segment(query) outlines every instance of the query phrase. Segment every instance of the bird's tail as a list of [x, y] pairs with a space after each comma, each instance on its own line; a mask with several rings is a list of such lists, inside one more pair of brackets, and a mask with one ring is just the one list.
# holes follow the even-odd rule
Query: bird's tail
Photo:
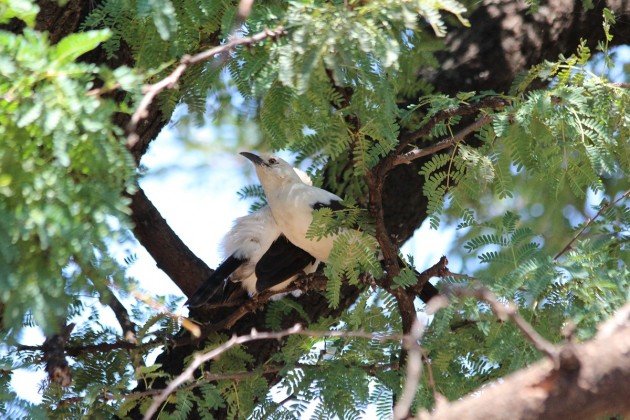
[[[439, 294], [439, 293], [438, 289], [429, 282], [427, 282], [424, 286], [419, 296], [423, 302], [428, 303], [431, 299]], [[420, 274], [416, 271], [416, 276]]]
[[[419, 296], [423, 302], [427, 303], [431, 299], [439, 294], [439, 290], [428, 281], [424, 286]], [[405, 267], [408, 265], [401, 259], [403, 258], [398, 257], [398, 263], [400, 267]], [[415, 272], [416, 277], [420, 276], [420, 273], [414, 269], [414, 274]]]
[[222, 263], [194, 293], [187, 301], [185, 305], [192, 308], [201, 306], [209, 302], [214, 303], [220, 301], [223, 296], [225, 287], [225, 283], [227, 279], [245, 260], [230, 256]]

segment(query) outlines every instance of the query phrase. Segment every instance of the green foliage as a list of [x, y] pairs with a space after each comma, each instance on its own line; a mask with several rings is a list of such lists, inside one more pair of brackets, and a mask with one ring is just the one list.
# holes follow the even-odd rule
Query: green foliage
[[352, 230], [347, 230], [340, 233], [336, 238], [326, 266], [324, 272], [328, 278], [326, 296], [331, 307], [336, 307], [340, 299], [340, 294], [341, 282], [345, 280], [352, 284], [358, 284], [360, 275], [367, 274], [377, 278], [382, 277], [382, 270], [379, 262], [377, 258], [378, 244], [374, 237], [364, 232]]
[[[134, 164], [124, 147], [122, 130], [111, 121], [136, 106], [142, 81], [157, 81], [183, 57], [226, 41], [233, 32], [236, 1], [105, 0], [89, 12], [80, 31], [50, 45], [47, 35], [32, 29], [38, 7], [27, 1], [0, 3], [0, 23], [19, 18], [28, 25], [20, 34], [0, 33], [0, 238], [0, 287], [3, 353], [0, 358], [0, 414], [10, 418], [129, 416], [133, 408], [147, 409], [151, 396], [131, 392], [137, 382], [147, 389], [174, 378], [158, 364], [146, 365], [147, 356], [176, 334], [179, 326], [170, 315], [149, 311], [143, 303], [134, 305], [130, 317], [139, 326], [136, 337], [143, 347], [94, 353], [78, 351], [70, 358], [74, 379], [71, 387], [43, 384], [43, 402], [36, 406], [19, 399], [9, 386], [10, 371], [41, 364], [41, 353], [15, 349], [18, 333], [26, 326], [40, 326], [49, 334], [65, 321], [81, 320], [69, 339], [68, 347], [121, 341], [121, 332], [103, 321], [103, 310], [91, 297], [106, 303], [111, 283], [123, 294], [136, 287], [109, 253], [112, 244], [130, 239], [126, 193], [134, 192]], [[324, 272], [329, 279], [325, 295], [331, 308], [339, 306], [343, 281], [358, 286], [362, 293], [349, 309], [336, 318], [310, 319], [309, 310], [289, 298], [269, 304], [265, 314], [268, 327], [276, 330], [300, 320], [313, 329], [398, 333], [401, 322], [395, 299], [381, 288], [367, 289], [371, 277], [382, 277], [373, 225], [365, 210], [367, 191], [364, 175], [398, 145], [400, 131], [420, 129], [442, 111], [479, 101], [492, 92], [461, 92], [451, 97], [437, 92], [420, 76], [436, 66], [447, 12], [465, 24], [463, 4], [453, 1], [258, 1], [241, 33], [247, 36], [282, 24], [287, 31], [282, 37], [233, 51], [223, 71], [218, 59], [188, 68], [177, 87], [159, 95], [160, 108], [168, 119], [177, 104], [184, 104], [197, 122], [206, 114], [209, 95], [218, 121], [259, 127], [263, 147], [293, 151], [299, 162], [307, 161], [317, 183], [324, 181], [353, 205], [341, 211], [317, 210], [307, 236], [316, 238], [338, 235]], [[465, 274], [442, 279], [444, 284], [468, 284], [473, 278], [492, 289], [501, 298], [515, 302], [526, 319], [549, 340], [560, 341], [560, 327], [569, 319], [575, 323], [580, 340], [592, 336], [595, 326], [629, 299], [628, 237], [630, 214], [626, 199], [603, 209], [628, 187], [630, 163], [629, 91], [590, 71], [591, 53], [583, 42], [574, 55], [539, 64], [514, 81], [507, 108], [481, 111], [493, 120], [476, 132], [476, 140], [431, 156], [420, 170], [432, 228], [456, 221], [460, 236], [451, 253], [462, 260]], [[390, 417], [392, 398], [400, 393], [403, 371], [398, 364], [400, 342], [343, 337], [323, 338], [292, 336], [281, 342], [272, 358], [263, 365], [244, 347], [235, 347], [196, 373], [192, 381], [172, 395], [159, 418], [185, 418], [195, 413], [208, 418], [220, 408], [231, 418], [292, 418], [304, 416], [310, 404], [316, 418], [359, 418], [372, 405], [380, 417]], [[538, 359], [538, 353], [511, 324], [498, 322], [487, 306], [466, 298], [434, 315], [422, 344], [429, 354], [438, 391], [453, 400]], [[112, 59], [126, 45], [131, 46], [135, 69], [101, 67], [80, 61], [84, 54], [100, 47]], [[439, 123], [413, 146], [424, 147], [454, 135], [467, 120], [455, 115]], [[615, 17], [605, 10], [601, 50], [610, 64], [608, 49]], [[428, 407], [435, 403], [425, 376], [415, 406]], [[412, 269], [403, 268], [391, 287], [408, 287], [417, 281]], [[205, 340], [203, 351], [214, 349], [229, 338], [216, 333]], [[279, 373], [277, 388], [291, 398], [284, 402], [270, 388], [268, 373]], [[181, 301], [155, 297], [156, 304], [174, 313]], [[243, 188], [242, 198], [265, 199], [259, 187]], [[128, 96], [119, 104], [102, 94], [114, 90]], [[585, 202], [600, 204], [591, 211], [582, 211]], [[601, 210], [595, 221], [584, 220]], [[569, 250], [559, 253], [574, 236]], [[537, 217], [532, 207], [544, 208]], [[209, 381], [203, 373], [221, 378]]]
[[36, 323], [47, 331], [53, 331], [65, 317], [67, 308], [77, 293], [106, 293], [106, 282], [113, 281], [121, 287], [123, 271], [108, 255], [108, 242], [126, 238], [128, 202], [122, 198], [122, 191], [132, 191], [134, 181], [133, 162], [120, 140], [120, 130], [111, 124], [111, 118], [117, 107], [113, 101], [86, 95], [96, 76], [109, 80], [113, 76], [133, 75], [130, 71], [122, 68], [115, 72], [103, 71], [95, 66], [75, 61], [77, 57], [94, 48], [108, 37], [108, 31], [96, 31], [69, 35], [54, 46], [50, 45], [46, 36], [26, 28], [21, 36], [0, 31], [0, 49], [4, 58], [0, 67], [0, 134], [2, 144], [0, 150], [0, 236], [6, 239], [0, 246], [0, 301], [4, 303], [3, 322], [17, 331], [28, 311]]
[[[479, 148], [461, 144], [452, 152], [435, 155], [424, 166], [421, 173], [426, 179], [422, 190], [429, 200], [428, 208], [432, 227], [437, 228], [448, 201], [462, 212], [480, 196], [491, 191], [500, 199], [512, 198], [515, 185], [521, 179], [534, 183], [554, 196], [559, 196], [567, 189], [580, 198], [585, 197], [587, 190], [603, 191], [605, 179], [621, 178], [630, 171], [629, 147], [630, 127], [627, 117], [630, 95], [627, 90], [588, 72], [586, 66], [591, 54], [583, 43], [576, 54], [553, 63], [548, 62], [535, 67], [513, 87], [512, 105], [499, 112], [494, 113], [492, 126], [479, 130], [478, 137], [482, 143]], [[554, 82], [552, 88], [525, 92], [529, 85], [537, 78]], [[429, 138], [440, 138], [450, 131], [450, 119], [444, 126], [438, 125]], [[440, 96], [429, 99], [443, 106], [448, 103]]]
[[35, 23], [35, 18], [39, 10], [38, 6], [27, 0], [2, 0], [0, 3], [0, 23], [6, 23], [15, 18], [19, 19], [32, 28]]

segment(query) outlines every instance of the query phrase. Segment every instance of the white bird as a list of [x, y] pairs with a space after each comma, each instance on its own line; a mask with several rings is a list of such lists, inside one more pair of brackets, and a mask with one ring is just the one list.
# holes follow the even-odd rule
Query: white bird
[[[314, 257], [289, 242], [281, 232], [273, 217], [269, 206], [265, 206], [248, 215], [236, 219], [231, 229], [222, 239], [220, 247], [224, 261], [198, 289], [185, 304], [191, 307], [197, 307], [207, 303], [218, 303], [229, 299], [231, 286], [228, 282], [237, 283], [251, 295], [269, 289], [276, 291], [282, 290], [296, 278], [298, 273], [303, 272], [307, 274], [315, 271], [318, 264]], [[298, 169], [290, 168], [303, 185], [313, 185], [307, 174]]]
[[[248, 152], [240, 153], [253, 163], [260, 182], [266, 195], [267, 201], [278, 227], [284, 236], [297, 247], [305, 251], [314, 258], [326, 263], [330, 254], [336, 235], [330, 235], [322, 238], [308, 239], [306, 234], [313, 220], [313, 211], [325, 207], [330, 207], [333, 211], [343, 209], [342, 199], [329, 191], [304, 183], [295, 172], [290, 164], [278, 157], [267, 154], [256, 155]], [[439, 293], [432, 284], [427, 283], [420, 297], [426, 302]], [[404, 264], [400, 258], [399, 263]]]

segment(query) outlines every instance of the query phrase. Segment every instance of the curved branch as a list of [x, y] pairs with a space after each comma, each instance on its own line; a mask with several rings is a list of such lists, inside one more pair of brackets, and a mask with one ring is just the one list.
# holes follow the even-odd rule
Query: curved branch
[[[170, 74], [154, 84], [148, 85], [143, 88], [145, 93], [136, 110], [129, 121], [127, 128], [127, 149], [134, 150], [140, 140], [139, 136], [136, 132], [139, 122], [148, 116], [148, 109], [157, 95], [164, 90], [174, 88], [182, 75], [189, 66], [205, 61], [216, 56], [232, 50], [241, 45], [252, 45], [261, 41], [267, 38], [276, 38], [287, 33], [281, 25], [273, 29], [266, 29], [256, 34], [249, 37], [235, 38], [223, 45], [217, 46], [192, 56], [186, 55], [181, 58], [180, 63]], [[227, 56], [221, 60], [221, 63], [226, 62]]]

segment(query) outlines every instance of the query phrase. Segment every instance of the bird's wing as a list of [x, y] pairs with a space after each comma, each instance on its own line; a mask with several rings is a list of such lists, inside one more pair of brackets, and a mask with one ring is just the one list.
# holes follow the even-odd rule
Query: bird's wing
[[303, 189], [302, 194], [306, 199], [311, 208], [315, 210], [326, 207], [330, 208], [334, 211], [347, 208], [342, 203], [342, 199], [338, 196], [326, 190], [316, 187], [307, 187]]
[[214, 302], [222, 300], [225, 285], [225, 281], [230, 274], [247, 261], [246, 260], [232, 256], [230, 256], [209, 276], [188, 300], [185, 304], [190, 307], [198, 307], [210, 301]]
[[280, 235], [273, 243], [256, 265], [255, 272], [257, 278], [256, 287], [258, 292], [268, 289], [284, 281], [297, 274], [310, 264], [315, 263], [315, 258], [307, 252], [292, 244], [284, 235]]
[[348, 207], [344, 206], [341, 200], [332, 199], [328, 202], [324, 202], [320, 201], [316, 202], [310, 206], [315, 210], [318, 210], [322, 208], [329, 208], [333, 211], [343, 210], [347, 208]]
[[437, 288], [430, 283], [428, 281], [424, 286], [419, 296], [423, 302], [427, 303], [431, 299], [439, 294], [439, 292]]

